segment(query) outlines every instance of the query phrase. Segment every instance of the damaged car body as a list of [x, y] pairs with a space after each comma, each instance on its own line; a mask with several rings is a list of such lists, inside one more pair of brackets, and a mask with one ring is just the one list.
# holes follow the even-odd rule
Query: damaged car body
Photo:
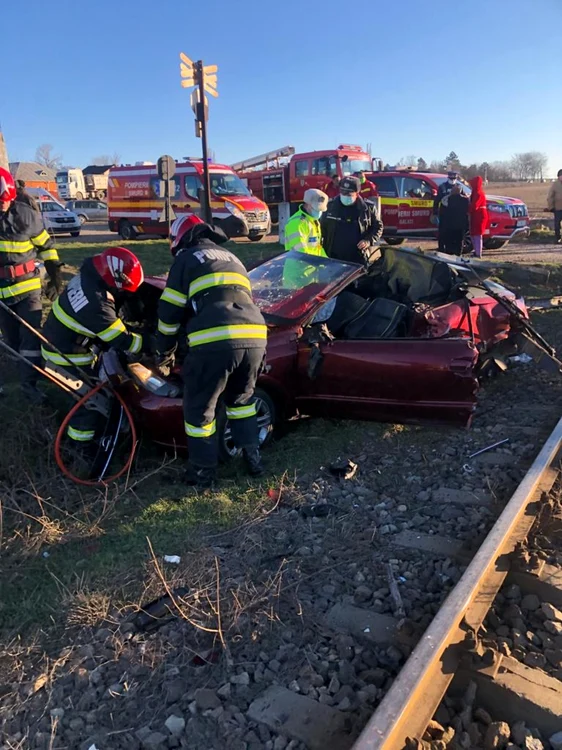
[[[267, 363], [256, 390], [261, 443], [267, 442], [276, 423], [301, 415], [393, 422], [469, 425], [475, 409], [480, 377], [505, 362], [505, 357], [518, 351], [517, 337], [524, 335], [528, 316], [524, 301], [498, 283], [482, 280], [469, 264], [407, 248], [380, 247], [368, 268], [296, 252], [285, 253], [255, 267], [250, 273], [254, 298], [268, 325]], [[180, 355], [177, 370], [166, 380], [156, 376], [142, 364], [130, 364], [119, 388], [143, 432], [156, 443], [176, 449], [184, 449]], [[122, 312], [129, 325], [136, 322], [146, 328], [156, 329], [158, 299], [165, 285], [165, 277], [150, 277]], [[223, 409], [218, 421], [221, 454], [224, 459], [236, 453]]]

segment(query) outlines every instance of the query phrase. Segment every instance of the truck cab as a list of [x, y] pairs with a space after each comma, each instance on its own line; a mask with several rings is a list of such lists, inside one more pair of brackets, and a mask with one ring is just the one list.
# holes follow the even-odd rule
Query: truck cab
[[61, 199], [66, 200], [76, 199], [81, 200], [86, 196], [86, 190], [83, 172], [80, 168], [69, 168], [69, 169], [58, 171], [56, 175], [57, 190]]

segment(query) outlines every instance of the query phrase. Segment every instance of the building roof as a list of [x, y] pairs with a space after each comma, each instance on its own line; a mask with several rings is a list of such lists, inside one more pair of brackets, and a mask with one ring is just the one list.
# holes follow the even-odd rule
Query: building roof
[[40, 181], [49, 182], [54, 182], [56, 178], [56, 171], [42, 165], [36, 162], [13, 162], [9, 164], [9, 169], [14, 179], [19, 179], [28, 182], [36, 182]]
[[109, 171], [113, 165], [90, 165], [82, 170], [84, 175], [102, 175]]

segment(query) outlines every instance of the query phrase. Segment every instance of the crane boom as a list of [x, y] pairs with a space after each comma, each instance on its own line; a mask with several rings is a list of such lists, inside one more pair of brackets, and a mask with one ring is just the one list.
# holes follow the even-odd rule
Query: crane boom
[[242, 171], [246, 169], [253, 168], [263, 165], [267, 165], [268, 162], [278, 158], [292, 156], [295, 152], [295, 148], [292, 146], [286, 146], [279, 149], [269, 152], [232, 164], [231, 167], [234, 171]]

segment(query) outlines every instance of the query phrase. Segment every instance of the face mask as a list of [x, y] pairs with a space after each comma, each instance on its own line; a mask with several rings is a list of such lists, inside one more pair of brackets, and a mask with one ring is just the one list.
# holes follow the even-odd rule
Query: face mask
[[309, 206], [308, 211], [308, 212], [311, 217], [315, 219], [319, 219], [322, 215], [323, 211], [319, 209], [315, 209]]
[[355, 201], [357, 199], [353, 196], [349, 195], [340, 195], [340, 199], [342, 204], [346, 206], [352, 205]]
[[449, 178], [448, 181], [449, 184], [451, 185], [455, 185], [457, 181], [456, 179]]

